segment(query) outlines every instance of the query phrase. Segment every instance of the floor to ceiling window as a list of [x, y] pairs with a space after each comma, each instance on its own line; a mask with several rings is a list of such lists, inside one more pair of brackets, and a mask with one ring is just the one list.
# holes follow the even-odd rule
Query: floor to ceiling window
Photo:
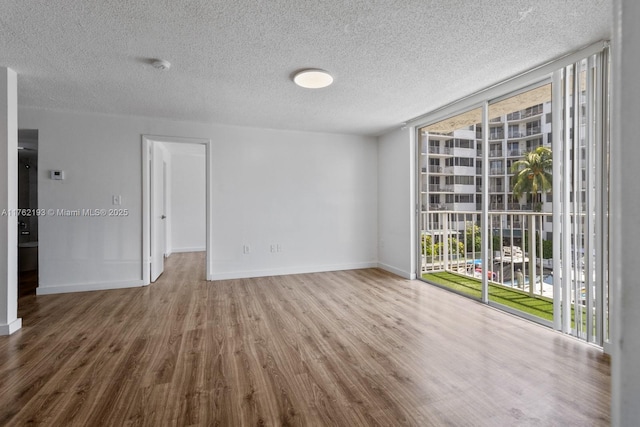
[[[476, 258], [480, 258], [480, 230], [478, 226], [480, 219], [477, 207], [477, 189], [482, 185], [476, 174], [482, 163], [477, 157], [480, 149], [477, 140], [482, 110], [476, 108], [422, 128], [419, 135], [422, 148], [420, 155], [421, 180], [420, 185], [422, 208], [419, 220], [421, 225], [420, 242], [422, 271], [426, 272], [435, 271], [449, 271], [462, 272], [471, 271]], [[480, 293], [477, 287], [467, 286], [463, 283], [451, 284], [450, 288], [479, 299]]]
[[417, 128], [419, 207], [418, 228], [419, 274], [424, 280], [600, 345], [608, 341], [608, 65], [608, 53], [606, 47], [536, 77], [533, 83], [522, 80], [522, 85], [485, 98], [479, 97], [456, 113], [429, 121], [429, 117]]
[[489, 179], [501, 183], [496, 187], [489, 185], [488, 193], [491, 200], [486, 231], [492, 236], [489, 242], [492, 258], [492, 270], [496, 272], [495, 281], [508, 290], [495, 285], [491, 287], [488, 296], [489, 301], [506, 306], [522, 315], [544, 323], [553, 322], [553, 297], [551, 240], [553, 232], [552, 215], [553, 205], [547, 196], [552, 190], [552, 170], [553, 158], [551, 130], [553, 113], [551, 81], [544, 81], [534, 87], [488, 102], [489, 142], [501, 149], [489, 152], [490, 159], [504, 163], [507, 167], [496, 170], [489, 168]]

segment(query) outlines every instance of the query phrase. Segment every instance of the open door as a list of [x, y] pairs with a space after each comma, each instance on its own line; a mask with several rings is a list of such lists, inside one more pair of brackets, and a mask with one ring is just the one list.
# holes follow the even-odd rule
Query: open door
[[150, 161], [151, 180], [150, 184], [151, 190], [151, 199], [150, 203], [151, 211], [151, 282], [155, 282], [164, 270], [164, 262], [166, 243], [166, 179], [167, 167], [164, 158], [164, 151], [159, 143], [153, 143], [151, 149], [152, 154]]
[[211, 281], [213, 276], [212, 269], [211, 203], [211, 193], [212, 189], [210, 184], [211, 170], [211, 141], [206, 139], [188, 138], [150, 135], [142, 135], [142, 261], [142, 281], [147, 285], [157, 280], [164, 270], [164, 257], [168, 253], [167, 240], [169, 235], [167, 214], [168, 208], [167, 200], [168, 182], [169, 173], [166, 163], [169, 159], [169, 155], [162, 143], [172, 143], [199, 144], [205, 146], [206, 190], [206, 267], [205, 278]]

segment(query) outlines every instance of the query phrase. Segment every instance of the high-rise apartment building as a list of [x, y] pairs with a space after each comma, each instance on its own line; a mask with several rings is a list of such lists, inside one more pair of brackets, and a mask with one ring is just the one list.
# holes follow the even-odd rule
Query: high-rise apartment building
[[[481, 123], [476, 123], [447, 132], [430, 132], [424, 129], [420, 137], [421, 145], [420, 154], [421, 180], [420, 187], [423, 212], [434, 211], [479, 212], [481, 208], [483, 186], [482, 177], [483, 137]], [[529, 195], [525, 195], [519, 198], [513, 194], [513, 188], [515, 175], [512, 171], [512, 165], [523, 158], [524, 154], [541, 146], [551, 147], [552, 137], [552, 124], [551, 101], [531, 105], [490, 119], [488, 133], [488, 180], [489, 207], [490, 211], [534, 211], [551, 212], [551, 193], [539, 194], [537, 199]], [[552, 228], [550, 223], [543, 229], [550, 235]]]

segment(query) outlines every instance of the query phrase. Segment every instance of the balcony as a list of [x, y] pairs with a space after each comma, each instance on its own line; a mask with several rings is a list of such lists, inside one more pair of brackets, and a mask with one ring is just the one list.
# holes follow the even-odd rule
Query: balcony
[[[446, 137], [453, 138], [454, 135], [453, 132], [444, 133], [442, 132], [429, 132], [428, 134], [429, 136], [442, 137]], [[425, 135], [425, 133], [422, 134]]]
[[508, 134], [508, 138], [522, 138], [527, 136], [525, 132], [515, 131], [510, 131]]
[[488, 280], [490, 300], [542, 318], [544, 322], [550, 322], [553, 318], [553, 278], [551, 257], [544, 259], [543, 241], [528, 242], [527, 235], [540, 235], [550, 213], [528, 212], [489, 212], [489, 223], [491, 227], [489, 242], [489, 253], [490, 267], [484, 270], [480, 245], [482, 230], [477, 226], [481, 221], [481, 212], [472, 212], [433, 211], [421, 215], [422, 240], [421, 245], [422, 264], [421, 271], [423, 279], [479, 299], [482, 280], [486, 274]]
[[541, 127], [537, 126], [538, 127], [527, 128], [526, 132], [526, 136], [530, 136], [538, 134], [542, 133], [541, 132]]
[[[429, 210], [432, 211], [446, 211], [451, 209], [453, 207], [449, 204], [443, 204], [430, 204], [429, 206]], [[423, 214], [424, 215], [425, 215], [424, 211]]]
[[431, 154], [433, 154], [452, 155], [452, 148], [448, 147], [429, 146], [427, 151]]
[[[500, 127], [495, 127], [490, 130], [489, 137], [490, 140], [499, 140], [504, 139], [504, 132], [502, 128]], [[476, 131], [475, 137], [478, 141], [483, 139], [483, 132], [481, 131]]]
[[513, 121], [522, 120], [543, 114], [543, 109], [542, 104], [538, 106], [519, 111], [514, 112], [507, 115], [507, 121]]
[[509, 121], [516, 120], [520, 120], [521, 118], [521, 112], [519, 111], [515, 112], [514, 112], [507, 115], [507, 120]]
[[453, 192], [453, 186], [451, 185], [432, 184], [428, 186], [430, 192]]
[[503, 155], [504, 155], [502, 150], [493, 150], [489, 152], [489, 157], [493, 158], [498, 157], [503, 157]]

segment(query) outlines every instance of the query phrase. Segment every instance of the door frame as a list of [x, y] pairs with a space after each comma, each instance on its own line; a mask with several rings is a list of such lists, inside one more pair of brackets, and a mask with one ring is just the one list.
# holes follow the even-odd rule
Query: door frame
[[212, 280], [213, 273], [212, 268], [212, 235], [211, 231], [212, 219], [212, 194], [211, 175], [212, 169], [211, 140], [200, 138], [178, 137], [143, 134], [142, 137], [142, 269], [141, 273], [143, 282], [145, 286], [150, 284], [152, 258], [151, 257], [151, 171], [150, 162], [152, 161], [151, 150], [154, 143], [183, 143], [205, 145], [206, 191], [206, 212], [205, 216], [206, 222], [206, 280]]

